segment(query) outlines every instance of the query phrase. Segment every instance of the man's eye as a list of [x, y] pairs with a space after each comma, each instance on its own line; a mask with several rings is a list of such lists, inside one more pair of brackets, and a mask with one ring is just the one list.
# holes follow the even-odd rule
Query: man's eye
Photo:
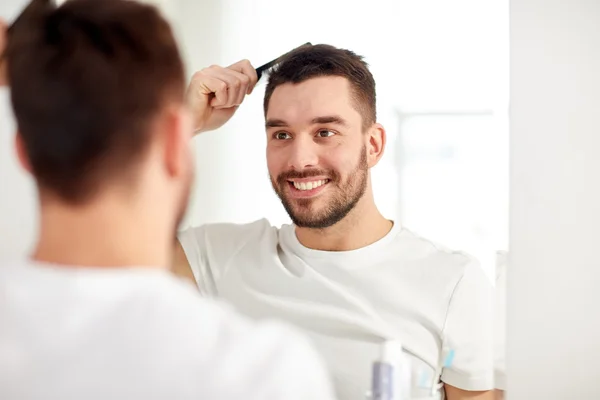
[[336, 133], [330, 130], [324, 129], [320, 130], [319, 130], [317, 135], [323, 138], [332, 136], [336, 134]]
[[280, 140], [285, 140], [291, 138], [291, 136], [286, 132], [279, 132], [275, 134], [275, 139]]

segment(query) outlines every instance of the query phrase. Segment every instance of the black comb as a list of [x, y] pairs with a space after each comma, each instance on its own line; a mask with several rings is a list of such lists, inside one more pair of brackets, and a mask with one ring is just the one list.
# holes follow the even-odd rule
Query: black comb
[[261, 79], [263, 73], [267, 71], [277, 64], [285, 57], [291, 53], [301, 48], [313, 45], [309, 42], [306, 43], [288, 52], [269, 62], [257, 68], [256, 69], [257, 77], [257, 81]]

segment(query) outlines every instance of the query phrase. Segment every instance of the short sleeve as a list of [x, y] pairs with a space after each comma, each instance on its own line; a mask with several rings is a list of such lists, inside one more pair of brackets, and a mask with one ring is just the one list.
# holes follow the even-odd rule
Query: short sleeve
[[507, 256], [506, 252], [500, 252], [497, 254], [496, 271], [496, 280], [494, 302], [495, 311], [494, 316], [494, 360], [495, 382], [495, 389], [506, 390], [506, 369], [505, 365], [506, 343], [506, 274]]
[[473, 261], [466, 266], [464, 274], [457, 284], [450, 300], [443, 333], [443, 355], [445, 359], [440, 379], [445, 383], [463, 390], [474, 391], [494, 390], [494, 384], [493, 315], [493, 284], [478, 263]]
[[222, 223], [201, 225], [183, 230], [178, 233], [178, 239], [181, 244], [194, 276], [201, 294], [207, 296], [217, 296], [219, 282], [226, 273], [231, 264], [231, 260], [246, 246], [258, 247], [262, 239], [275, 232], [266, 218], [251, 223], [245, 224]]
[[209, 264], [207, 256], [206, 225], [189, 228], [178, 233], [178, 239], [183, 249], [201, 294], [207, 296], [212, 295], [216, 295], [215, 291], [216, 287], [214, 277]]

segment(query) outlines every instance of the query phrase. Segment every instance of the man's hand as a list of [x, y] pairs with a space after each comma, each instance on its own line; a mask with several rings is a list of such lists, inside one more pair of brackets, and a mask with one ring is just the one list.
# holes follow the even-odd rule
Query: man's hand
[[0, 88], [8, 85], [6, 73], [6, 61], [3, 56], [7, 43], [7, 26], [5, 22], [0, 19], [0, 78]]
[[195, 73], [187, 91], [187, 98], [193, 117], [195, 134], [219, 128], [229, 120], [243, 101], [246, 95], [251, 93], [257, 82], [257, 76], [254, 67], [245, 59], [226, 68], [216, 66], [212, 66]]

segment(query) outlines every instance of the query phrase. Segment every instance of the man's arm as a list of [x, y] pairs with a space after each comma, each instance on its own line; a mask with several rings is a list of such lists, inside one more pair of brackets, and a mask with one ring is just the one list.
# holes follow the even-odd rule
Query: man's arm
[[189, 262], [182, 246], [178, 239], [176, 242], [175, 247], [173, 255], [173, 261], [171, 266], [171, 270], [175, 275], [189, 280], [196, 286], [197, 284], [196, 280], [193, 273]]
[[446, 395], [446, 400], [494, 400], [494, 391], [467, 391], [445, 384], [444, 388]]
[[494, 324], [495, 356], [494, 365], [495, 363], [495, 374], [496, 400], [500, 400], [504, 399], [504, 391], [506, 387], [506, 368], [505, 363], [506, 343], [506, 271], [508, 260], [508, 253], [505, 251], [498, 251], [496, 257], [496, 274]]
[[466, 266], [462, 277], [456, 285], [449, 303], [443, 334], [444, 346], [448, 352], [452, 351], [452, 356], [445, 360], [441, 378], [445, 385], [448, 400], [474, 399], [481, 400], [485, 399], [494, 400], [493, 326], [493, 283], [481, 268], [476, 261], [471, 259]]
[[[257, 82], [257, 72], [248, 60], [242, 60], [228, 67], [212, 66], [199, 71], [194, 74], [186, 92], [187, 101], [193, 120], [193, 129], [196, 134], [217, 129], [224, 125], [234, 114], [239, 106], [253, 90]], [[171, 268], [174, 274], [189, 280], [197, 285], [190, 263], [179, 240], [176, 240]], [[2, 39], [0, 35], [0, 45]]]

